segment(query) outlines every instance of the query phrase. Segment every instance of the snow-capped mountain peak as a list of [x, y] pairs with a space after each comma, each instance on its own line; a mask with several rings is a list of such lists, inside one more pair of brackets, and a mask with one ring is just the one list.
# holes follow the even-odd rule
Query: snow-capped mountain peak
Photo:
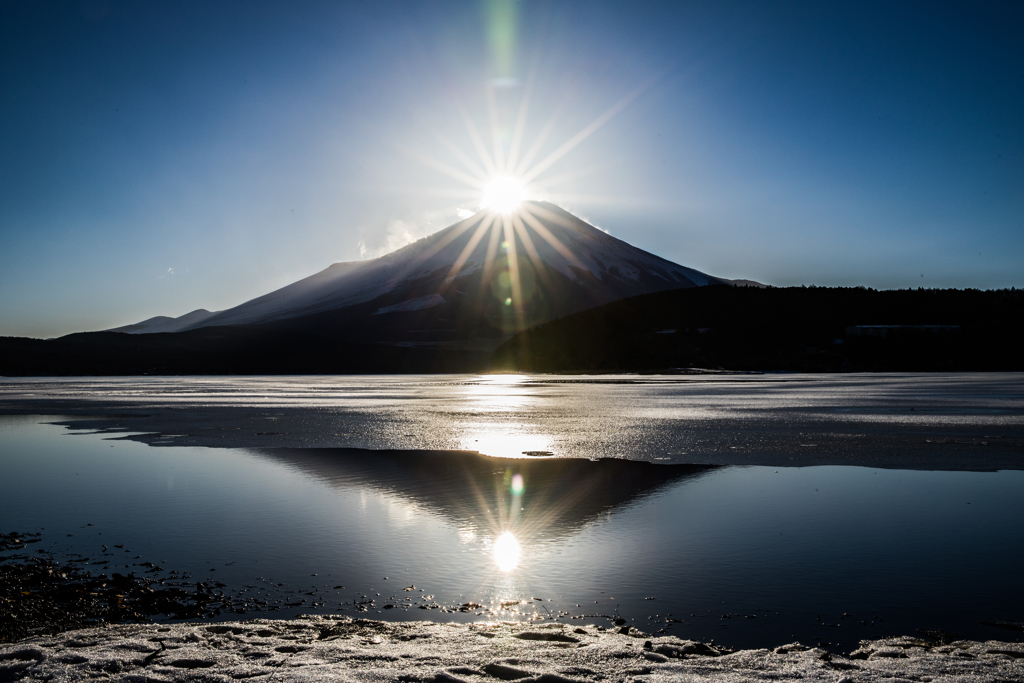
[[365, 261], [336, 263], [318, 273], [222, 312], [197, 311], [177, 319], [151, 320], [117, 330], [134, 333], [177, 331], [220, 325], [259, 324], [326, 313], [372, 302], [375, 315], [437, 307], [450, 299], [469, 296], [478, 302], [502, 302], [517, 315], [517, 327], [628, 296], [662, 290], [725, 282], [646, 252], [598, 229], [549, 202], [526, 202], [509, 215], [483, 211], [386, 255]]

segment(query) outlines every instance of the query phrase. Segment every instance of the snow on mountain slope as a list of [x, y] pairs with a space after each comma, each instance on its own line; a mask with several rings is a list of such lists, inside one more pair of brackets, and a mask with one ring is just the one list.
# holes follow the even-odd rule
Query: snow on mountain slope
[[420, 310], [440, 305], [446, 302], [440, 294], [432, 294], [407, 300], [397, 304], [379, 308], [373, 315], [380, 315], [385, 313]]
[[[337, 263], [316, 274], [225, 311], [186, 322], [183, 317], [175, 320], [182, 330], [219, 325], [256, 324], [306, 316], [369, 302], [392, 292], [410, 290], [408, 306], [397, 303], [379, 307], [377, 313], [421, 309], [426, 301], [432, 306], [444, 301], [440, 294], [414, 290], [411, 283], [443, 278], [447, 283], [498, 267], [514, 271], [517, 267], [542, 266], [557, 271], [573, 282], [594, 292], [594, 305], [630, 295], [662, 290], [719, 283], [723, 281], [643, 251], [592, 226], [549, 202], [526, 202], [511, 216], [482, 212], [384, 256], [366, 261]], [[146, 326], [148, 321], [132, 327], [133, 332], [165, 331], [170, 322]]]

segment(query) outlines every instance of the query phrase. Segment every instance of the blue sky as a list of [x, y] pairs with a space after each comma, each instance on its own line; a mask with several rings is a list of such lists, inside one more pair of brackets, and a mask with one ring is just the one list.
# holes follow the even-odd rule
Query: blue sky
[[1024, 285], [1024, 10], [1020, 3], [622, 2], [457, 1], [449, 2], [150, 2], [106, 0], [47, 2], [6, 0], [0, 11], [0, 334], [46, 337], [237, 304], [338, 262], [374, 256], [450, 224], [479, 201], [479, 192], [445, 172], [467, 158], [479, 163], [466, 120], [490, 143], [493, 120], [506, 151], [526, 92], [531, 94], [522, 137], [524, 150], [549, 128], [535, 158], [542, 159], [605, 114], [616, 112], [537, 177], [538, 192], [623, 240], [705, 273], [784, 286], [793, 284], [997, 288]]

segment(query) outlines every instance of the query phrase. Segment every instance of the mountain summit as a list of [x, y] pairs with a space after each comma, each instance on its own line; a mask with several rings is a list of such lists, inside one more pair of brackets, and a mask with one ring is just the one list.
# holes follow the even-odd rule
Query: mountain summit
[[308, 374], [480, 372], [490, 366], [495, 349], [515, 333], [557, 318], [636, 295], [729, 282], [674, 263], [627, 244], [550, 203], [534, 201], [505, 212], [485, 210], [385, 256], [365, 261], [338, 263], [297, 282], [224, 311], [196, 310], [179, 318], [157, 317], [114, 330], [73, 334], [54, 340], [0, 339], [0, 372], [11, 374]]
[[[347, 320], [375, 318], [368, 326], [400, 329], [399, 317], [421, 328], [465, 332], [475, 336], [496, 337], [584, 309], [638, 294], [727, 282], [650, 254], [610, 235], [553, 204], [539, 201], [525, 203], [509, 214], [483, 211], [389, 254], [365, 261], [336, 263], [321, 272], [227, 310], [211, 313], [201, 309], [178, 318], [158, 317], [111, 331], [139, 334], [184, 331], [223, 325], [280, 325], [311, 323], [335, 325]], [[423, 339], [403, 339], [414, 343]]]

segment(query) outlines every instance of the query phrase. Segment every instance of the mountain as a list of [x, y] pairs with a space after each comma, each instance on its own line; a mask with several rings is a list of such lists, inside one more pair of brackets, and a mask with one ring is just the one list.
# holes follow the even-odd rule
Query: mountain
[[549, 202], [527, 202], [511, 216], [482, 212], [387, 255], [364, 261], [337, 263], [316, 274], [225, 311], [211, 313], [201, 309], [178, 318], [156, 318], [112, 330], [134, 334], [177, 332], [212, 326], [266, 324], [344, 311], [360, 317], [436, 309], [431, 316], [462, 327], [479, 328], [478, 319], [487, 320], [495, 332], [508, 333], [547, 320], [636, 294], [725, 282], [651, 254], [609, 235]]
[[476, 372], [487, 367], [496, 348], [516, 332], [602, 304], [653, 292], [729, 283], [633, 247], [548, 202], [528, 202], [509, 215], [484, 211], [378, 259], [335, 264], [305, 279], [221, 312], [197, 310], [178, 318], [158, 317], [104, 332], [79, 333], [52, 340], [0, 338], [0, 374], [32, 375], [231, 374], [318, 374], [429, 372]]
[[135, 334], [178, 332], [198, 326], [201, 322], [215, 314], [205, 309], [198, 309], [177, 318], [165, 316], [156, 316], [135, 324], [114, 328], [107, 331]]

